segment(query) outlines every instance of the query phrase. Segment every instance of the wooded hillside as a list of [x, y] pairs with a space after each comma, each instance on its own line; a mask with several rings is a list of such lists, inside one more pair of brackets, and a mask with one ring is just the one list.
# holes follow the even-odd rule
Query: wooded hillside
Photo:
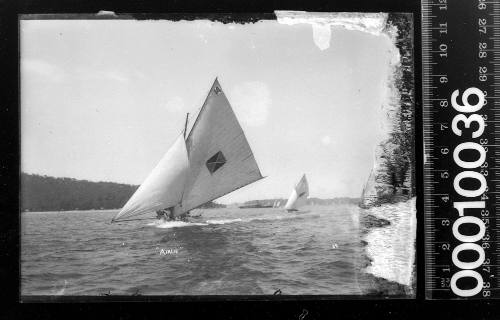
[[77, 210], [106, 209], [114, 209], [121, 208], [139, 186], [109, 182], [95, 182], [84, 180], [80, 180], [69, 178], [58, 178], [33, 174], [29, 174], [21, 173], [21, 202], [20, 206], [22, 211], [54, 211]]
[[[95, 182], [70, 178], [60, 178], [31, 174], [21, 173], [21, 211], [55, 211], [84, 210], [121, 209], [138, 187], [135, 185], [124, 184], [109, 182]], [[226, 206], [212, 201], [204, 204], [199, 208], [219, 208]]]

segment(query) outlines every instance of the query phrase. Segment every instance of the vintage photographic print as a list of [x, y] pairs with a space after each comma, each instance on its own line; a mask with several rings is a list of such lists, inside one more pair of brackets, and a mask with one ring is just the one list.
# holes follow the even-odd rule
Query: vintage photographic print
[[415, 265], [416, 212], [415, 208], [413, 16], [405, 13], [352, 13], [277, 11], [267, 16], [239, 20], [230, 16], [141, 18], [104, 12], [94, 15], [20, 15], [21, 182], [20, 279], [21, 300], [54, 298], [52, 296], [317, 295], [373, 297], [414, 297], [416, 284]]

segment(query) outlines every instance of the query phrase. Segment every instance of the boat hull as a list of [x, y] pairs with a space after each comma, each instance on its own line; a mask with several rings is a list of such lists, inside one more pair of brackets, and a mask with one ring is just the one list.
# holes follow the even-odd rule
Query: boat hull
[[240, 209], [257, 208], [271, 208], [274, 206], [270, 205], [248, 205], [246, 206], [239, 206]]
[[308, 213], [311, 211], [309, 210], [304, 210], [290, 209], [292, 210], [287, 210], [288, 213], [295, 213], [299, 214]]

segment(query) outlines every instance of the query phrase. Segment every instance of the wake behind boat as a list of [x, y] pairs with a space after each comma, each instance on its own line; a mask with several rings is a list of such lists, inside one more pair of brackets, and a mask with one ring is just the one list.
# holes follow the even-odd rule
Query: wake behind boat
[[299, 211], [299, 208], [306, 204], [308, 195], [309, 197], [308, 183], [305, 174], [304, 174], [301, 179], [294, 188], [284, 208], [289, 212]]
[[177, 139], [150, 174], [132, 196], [117, 215], [113, 218], [111, 222], [130, 220], [130, 218], [156, 212], [158, 217], [167, 220], [174, 220], [189, 217], [189, 211], [240, 188], [263, 178], [247, 140], [241, 127], [217, 79], [215, 79], [207, 97], [189, 133], [186, 138], [188, 118], [182, 133]]

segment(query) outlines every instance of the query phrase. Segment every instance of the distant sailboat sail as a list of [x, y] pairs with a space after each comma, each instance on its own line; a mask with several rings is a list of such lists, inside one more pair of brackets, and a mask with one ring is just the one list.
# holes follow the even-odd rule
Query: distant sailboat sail
[[285, 209], [289, 211], [297, 211], [299, 207], [300, 207], [306, 204], [307, 198], [309, 196], [308, 183], [305, 174], [304, 174], [299, 182], [294, 188], [285, 206]]
[[360, 204], [362, 208], [367, 208], [371, 205], [376, 202], [377, 197], [375, 175], [375, 171], [376, 170], [372, 169], [368, 178], [363, 188], [361, 196], [361, 202]]
[[171, 207], [175, 216], [180, 215], [205, 203], [220, 197], [237, 189], [263, 178], [241, 127], [217, 79], [216, 79], [186, 139], [182, 134], [167, 152], [154, 169], [112, 221], [117, 221]]

